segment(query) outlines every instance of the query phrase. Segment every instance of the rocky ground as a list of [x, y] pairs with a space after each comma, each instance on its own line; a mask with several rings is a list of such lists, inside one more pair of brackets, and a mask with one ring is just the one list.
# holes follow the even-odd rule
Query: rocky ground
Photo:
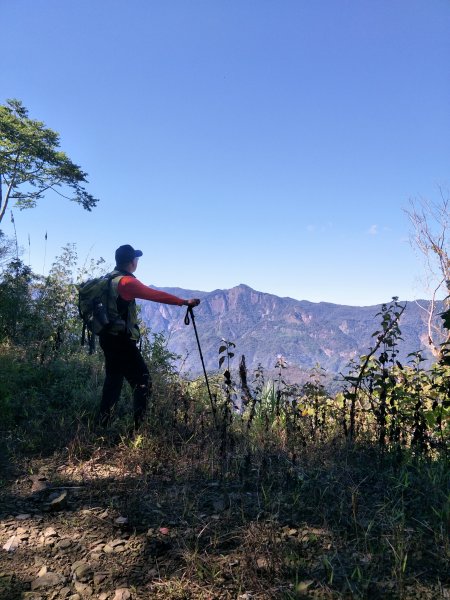
[[97, 448], [82, 460], [64, 452], [45, 458], [3, 464], [0, 497], [0, 600], [80, 600], [91, 597], [99, 600], [180, 599], [268, 600], [274, 598], [322, 598], [328, 600], [348, 598], [450, 598], [449, 590], [438, 576], [424, 584], [417, 581], [398, 590], [398, 579], [387, 577], [353, 583], [345, 580], [360, 567], [362, 574], [369, 572], [373, 557], [367, 552], [355, 552], [342, 546], [332, 530], [305, 517], [305, 507], [295, 514], [291, 499], [284, 504], [283, 497], [268, 496], [271, 487], [254, 487], [232, 480], [217, 481], [197, 475], [187, 462], [184, 473], [157, 462], [145, 465], [140, 454], [125, 446]]
[[[142, 475], [142, 467], [133, 465], [138, 474], [125, 471], [120, 450], [100, 450], [89, 460], [68, 464], [60, 457], [28, 461], [11, 481], [3, 480], [0, 508], [0, 600], [24, 598], [29, 600], [97, 598], [101, 600], [121, 600], [147, 598], [275, 598], [280, 592], [280, 585], [257, 585], [255, 590], [246, 590], [239, 574], [246, 552], [250, 550], [249, 540], [244, 541], [244, 556], [240, 547], [243, 541], [235, 527], [227, 534], [228, 525], [234, 521], [233, 510], [245, 505], [250, 512], [258, 505], [253, 495], [229, 484], [225, 492], [220, 482], [210, 481], [173, 482], [160, 475], [151, 479]], [[255, 559], [255, 568], [265, 572], [271, 567], [263, 550]], [[305, 582], [306, 588], [314, 582]]]

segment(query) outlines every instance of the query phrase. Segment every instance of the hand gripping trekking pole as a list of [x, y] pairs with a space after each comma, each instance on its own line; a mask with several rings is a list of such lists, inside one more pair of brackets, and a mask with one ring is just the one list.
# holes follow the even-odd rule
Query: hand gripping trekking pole
[[216, 413], [214, 401], [211, 393], [208, 379], [201, 348], [198, 334], [195, 321], [193, 309], [191, 306], [188, 306], [184, 321], [185, 325], [190, 325], [190, 319], [192, 319], [192, 323], [193, 325], [196, 338], [201, 361], [203, 369], [204, 375], [209, 397], [211, 407], [215, 426], [217, 425], [216, 418]]

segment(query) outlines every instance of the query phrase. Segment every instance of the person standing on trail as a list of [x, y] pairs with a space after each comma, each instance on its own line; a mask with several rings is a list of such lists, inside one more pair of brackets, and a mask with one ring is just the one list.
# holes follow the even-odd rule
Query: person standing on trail
[[106, 426], [110, 421], [112, 409], [119, 400], [124, 378], [128, 381], [133, 391], [134, 424], [136, 430], [143, 421], [151, 391], [151, 378], [146, 364], [137, 344], [140, 337], [136, 299], [142, 299], [165, 304], [194, 307], [200, 303], [199, 299], [186, 300], [164, 292], [155, 290], [141, 283], [133, 274], [137, 269], [139, 257], [143, 255], [142, 251], [138, 250], [127, 244], [119, 247], [115, 253], [116, 265], [114, 271], [107, 277], [111, 277], [111, 302], [115, 303], [119, 319], [123, 327], [117, 331], [107, 329], [99, 334], [99, 341], [105, 357], [105, 376], [98, 418], [100, 424]]

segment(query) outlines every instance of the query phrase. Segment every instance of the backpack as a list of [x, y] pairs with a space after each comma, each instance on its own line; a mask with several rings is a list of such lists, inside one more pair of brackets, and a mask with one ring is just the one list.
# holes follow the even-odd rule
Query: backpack
[[84, 345], [87, 331], [90, 353], [95, 350], [95, 336], [113, 327], [115, 331], [125, 328], [126, 324], [118, 315], [116, 310], [115, 314], [111, 314], [111, 305], [116, 301], [111, 299], [111, 281], [121, 273], [114, 272], [104, 276], [95, 278], [82, 283], [78, 287], [78, 306], [79, 314], [83, 322], [81, 345]]

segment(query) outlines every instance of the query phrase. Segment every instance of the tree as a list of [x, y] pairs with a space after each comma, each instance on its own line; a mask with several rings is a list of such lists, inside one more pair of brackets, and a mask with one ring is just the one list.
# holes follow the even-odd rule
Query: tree
[[59, 150], [60, 143], [59, 134], [46, 127], [44, 123], [29, 118], [27, 110], [18, 99], [7, 100], [6, 105], [0, 105], [0, 223], [3, 218], [10, 201], [13, 200], [20, 209], [33, 208], [49, 189], [63, 197], [81, 204], [83, 208], [90, 211], [99, 202], [83, 188], [82, 184], [87, 182], [87, 174], [63, 152]]
[[432, 297], [427, 307], [421, 306], [427, 313], [428, 335], [428, 342], [433, 355], [440, 360], [442, 351], [442, 343], [448, 344], [450, 340], [450, 330], [445, 333], [436, 323], [436, 304], [438, 294], [444, 292], [445, 296], [444, 305], [446, 311], [450, 310], [450, 250], [448, 238], [450, 224], [449, 199], [440, 189], [440, 199], [436, 201], [424, 199], [410, 201], [410, 209], [405, 210], [413, 227], [412, 244], [423, 254], [426, 263], [428, 288]]
[[3, 273], [0, 282], [0, 341], [8, 340], [17, 343], [23, 342], [26, 337], [33, 322], [33, 308], [32, 289], [33, 275], [29, 267], [23, 264], [18, 258], [11, 262]]
[[12, 259], [17, 253], [15, 252], [14, 241], [11, 239], [7, 238], [5, 234], [0, 230], [0, 274], [3, 269]]

